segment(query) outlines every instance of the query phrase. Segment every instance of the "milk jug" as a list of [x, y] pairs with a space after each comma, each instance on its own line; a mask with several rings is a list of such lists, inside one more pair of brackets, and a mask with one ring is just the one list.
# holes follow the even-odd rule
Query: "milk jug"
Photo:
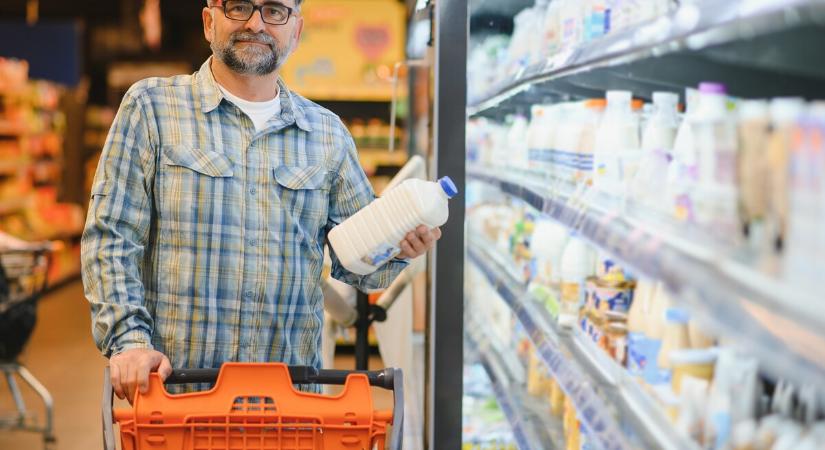
[[422, 225], [433, 228], [443, 225], [448, 220], [448, 199], [458, 194], [458, 189], [449, 177], [444, 177], [435, 182], [416, 179], [409, 179], [389, 191], [331, 230], [328, 235], [329, 243], [342, 265], [351, 272], [360, 275], [370, 274], [400, 253], [399, 245], [407, 233]]

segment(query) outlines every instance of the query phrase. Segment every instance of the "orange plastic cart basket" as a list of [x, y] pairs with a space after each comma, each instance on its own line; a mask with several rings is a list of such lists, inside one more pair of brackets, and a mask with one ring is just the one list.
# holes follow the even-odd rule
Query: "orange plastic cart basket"
[[[115, 450], [114, 421], [120, 425], [121, 446], [123, 450], [339, 450], [353, 450], [384, 449], [388, 425], [394, 424], [390, 445], [393, 450], [400, 450], [403, 424], [403, 379], [400, 369], [387, 369], [380, 371], [330, 371], [278, 363], [226, 363], [219, 369], [182, 369], [174, 371], [165, 383], [215, 382], [214, 387], [207, 391], [173, 395], [167, 392], [158, 374], [151, 373], [147, 394], [137, 393], [132, 408], [112, 411], [112, 388], [107, 367], [104, 374], [103, 421], [105, 450]], [[392, 411], [374, 411], [370, 385], [394, 390], [395, 420]], [[292, 384], [345, 384], [340, 395], [332, 396], [301, 392], [295, 389]]]

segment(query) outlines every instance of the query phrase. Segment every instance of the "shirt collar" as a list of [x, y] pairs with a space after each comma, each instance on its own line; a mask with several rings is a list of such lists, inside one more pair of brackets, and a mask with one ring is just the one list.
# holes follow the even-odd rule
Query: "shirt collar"
[[[212, 73], [210, 65], [212, 56], [204, 62], [196, 76], [196, 86], [199, 92], [201, 105], [201, 109], [204, 113], [208, 113], [216, 109], [224, 97]], [[281, 102], [281, 118], [289, 124], [294, 123], [301, 129], [308, 132], [312, 130], [303, 107], [295, 101], [295, 97], [286, 86], [280, 76], [277, 81], [280, 89], [279, 95]]]

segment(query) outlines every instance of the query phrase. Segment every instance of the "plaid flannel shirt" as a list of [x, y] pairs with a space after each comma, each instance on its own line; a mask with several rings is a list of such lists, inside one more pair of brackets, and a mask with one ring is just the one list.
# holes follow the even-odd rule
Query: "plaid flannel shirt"
[[[195, 75], [141, 80], [127, 92], [109, 133], [95, 177], [82, 245], [83, 281], [92, 312], [94, 341], [106, 357], [133, 348], [153, 348], [168, 355], [174, 367], [217, 367], [225, 361], [273, 361], [320, 367], [320, 346], [323, 311], [321, 283], [324, 243], [329, 230], [371, 202], [375, 195], [359, 163], [353, 139], [337, 115], [289, 91], [279, 79], [282, 112], [257, 133], [250, 119], [222, 96], [207, 60]], [[367, 291], [386, 287], [407, 263], [395, 259], [373, 274], [361, 277], [346, 271], [332, 253], [332, 277]]]

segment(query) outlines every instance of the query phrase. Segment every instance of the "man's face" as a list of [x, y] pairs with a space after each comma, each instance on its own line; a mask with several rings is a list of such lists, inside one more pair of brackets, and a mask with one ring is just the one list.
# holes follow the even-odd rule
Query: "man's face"
[[[232, 20], [224, 14], [224, 0], [217, 5], [203, 10], [204, 32], [215, 57], [219, 59], [232, 70], [243, 75], [268, 75], [278, 69], [297, 45], [303, 26], [303, 21], [295, 7], [294, 0], [273, 1], [269, 0], [255, 0], [254, 5], [264, 5], [276, 7], [277, 3], [294, 9], [286, 24], [277, 25], [264, 23], [261, 11], [256, 10], [248, 20]], [[271, 17], [267, 22], [272, 22]]]

